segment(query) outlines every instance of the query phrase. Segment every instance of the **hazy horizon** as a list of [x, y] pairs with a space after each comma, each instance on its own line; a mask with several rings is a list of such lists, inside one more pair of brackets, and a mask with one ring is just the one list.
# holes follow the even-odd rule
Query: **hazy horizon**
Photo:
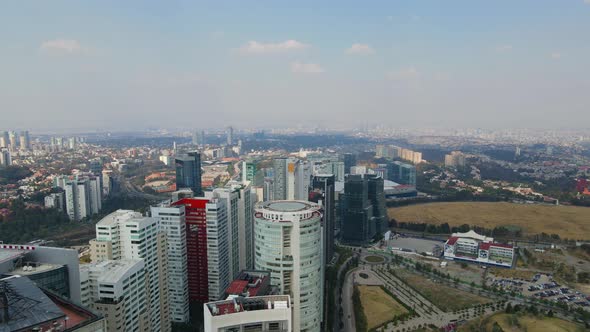
[[458, 1], [377, 1], [369, 4], [345, 1], [281, 3], [265, 2], [193, 2], [187, 1], [147, 2], [140, 1], [84, 3], [73, 1], [22, 1], [4, 4], [0, 17], [2, 23], [0, 106], [2, 115], [0, 127], [48, 131], [55, 129], [78, 128], [133, 131], [148, 128], [221, 128], [230, 124], [237, 128], [305, 127], [354, 128], [366, 122], [399, 128], [590, 128], [590, 41], [590, 0]]

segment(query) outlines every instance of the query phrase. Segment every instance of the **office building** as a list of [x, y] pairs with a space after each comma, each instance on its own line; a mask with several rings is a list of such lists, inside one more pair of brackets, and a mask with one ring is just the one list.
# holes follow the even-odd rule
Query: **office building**
[[351, 153], [346, 153], [341, 157], [343, 158], [344, 168], [344, 173], [347, 174], [351, 174], [351, 167], [356, 166], [356, 155], [355, 155]]
[[188, 323], [189, 319], [188, 273], [187, 262], [186, 235], [186, 228], [185, 207], [181, 205], [177, 206], [172, 206], [168, 203], [164, 203], [150, 208], [151, 216], [158, 220], [158, 229], [166, 234], [167, 238], [168, 274], [168, 285], [171, 321], [179, 323]]
[[242, 181], [245, 182], [247, 181], [251, 183], [254, 183], [257, 171], [256, 163], [253, 161], [243, 161], [242, 164]]
[[473, 231], [463, 233], [453, 233], [451, 237], [445, 242], [444, 251], [444, 258], [451, 260], [458, 260], [476, 263], [511, 268], [514, 263], [514, 250], [513, 246], [494, 242], [493, 238], [480, 235]]
[[271, 275], [271, 286], [277, 287], [279, 294], [291, 295], [292, 305], [292, 322], [294, 331], [320, 331], [323, 315], [323, 292], [324, 272], [322, 264], [321, 213], [321, 207], [315, 203], [300, 201], [272, 201], [255, 204], [255, 269], [270, 271]]
[[200, 139], [200, 131], [196, 130], [194, 130], [192, 134], [192, 144], [195, 146], [202, 145], [203, 143]]
[[11, 166], [12, 164], [12, 160], [10, 150], [7, 148], [0, 148], [0, 168], [5, 167]]
[[115, 180], [113, 176], [113, 171], [111, 170], [103, 170], [102, 173], [102, 193], [103, 197], [108, 197], [111, 193], [113, 189]]
[[309, 201], [319, 204], [322, 208], [322, 216], [323, 214], [322, 224], [324, 249], [324, 260], [325, 264], [329, 264], [331, 262], [334, 252], [335, 215], [336, 211], [335, 206], [335, 176], [331, 174], [326, 174], [322, 175], [314, 175], [312, 179], [312, 185], [309, 194]]
[[273, 160], [273, 172], [274, 176], [273, 181], [273, 200], [293, 200], [295, 197], [295, 172], [298, 161], [292, 158], [278, 158]]
[[190, 188], [194, 193], [196, 197], [202, 196], [201, 175], [201, 157], [199, 152], [190, 152], [184, 156], [177, 157], [175, 161], [176, 173], [176, 189], [186, 188]]
[[39, 286], [49, 290], [78, 304], [81, 305], [78, 251], [73, 249], [57, 248], [34, 245], [0, 244], [0, 274], [20, 276], [27, 277]]
[[167, 332], [171, 330], [169, 311], [167, 253], [166, 234], [158, 230], [158, 222], [157, 218], [143, 217], [140, 213], [128, 210], [117, 210], [96, 223], [96, 239], [91, 241], [91, 258], [97, 263], [105, 258], [109, 260], [133, 260], [144, 259], [147, 283], [146, 287], [149, 317], [149, 331], [160, 331]]
[[388, 164], [388, 172], [389, 180], [393, 181], [399, 184], [414, 186], [416, 186], [416, 166], [398, 161]]
[[445, 155], [445, 166], [448, 167], [464, 167], [465, 165], [466, 159], [465, 161], [465, 156], [462, 152], [458, 151], [453, 151], [449, 154]]
[[99, 262], [80, 265], [80, 272], [82, 304], [105, 317], [106, 331], [113, 332], [136, 331], [150, 331], [148, 288], [150, 282], [146, 279], [147, 273], [143, 258], [137, 260], [107, 260]]
[[380, 234], [385, 232], [388, 225], [388, 221], [384, 189], [384, 179], [376, 174], [370, 174], [365, 176], [368, 184], [368, 198], [373, 209], [373, 212], [372, 212], [375, 224], [375, 234]]
[[369, 188], [367, 179], [360, 175], [347, 175], [345, 180], [344, 191], [341, 204], [342, 211], [341, 214], [341, 234], [342, 242], [347, 243], [360, 245], [369, 243], [374, 236], [376, 231], [376, 223], [373, 214], [373, 207], [369, 198]]
[[226, 134], [226, 145], [233, 145], [233, 127], [229, 126], [227, 129]]
[[292, 327], [292, 321], [291, 300], [288, 295], [272, 295], [268, 296], [244, 297], [235, 297], [230, 299], [208, 303], [204, 305], [204, 322], [205, 332], [238, 331], [254, 331], [269, 332], [273, 331], [288, 332], [294, 331]]
[[229, 254], [230, 246], [228, 242], [228, 216], [226, 200], [214, 195], [212, 198], [184, 198], [173, 203], [172, 206], [184, 206], [185, 210], [188, 284], [189, 301], [201, 303], [219, 300], [222, 296], [230, 280], [230, 261]]
[[41, 288], [27, 277], [7, 277], [0, 279], [0, 331], [56, 331], [79, 332], [100, 332], [111, 331], [106, 329], [105, 319], [89, 310], [67, 300], [52, 292]]

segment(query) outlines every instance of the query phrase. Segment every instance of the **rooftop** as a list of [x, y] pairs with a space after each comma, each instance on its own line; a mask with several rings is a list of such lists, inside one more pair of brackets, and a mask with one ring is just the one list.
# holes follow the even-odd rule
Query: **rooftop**
[[44, 263], [30, 262], [25, 262], [23, 265], [17, 268], [10, 272], [10, 274], [15, 275], [21, 275], [25, 276], [57, 269], [64, 266], [62, 265], [57, 265]]
[[269, 295], [271, 296], [243, 297], [237, 297], [229, 300], [210, 302], [205, 304], [212, 316], [220, 316], [242, 312], [262, 310], [271, 310], [290, 309], [290, 297], [287, 295]]
[[0, 249], [0, 263], [6, 262], [7, 261], [16, 259], [20, 257], [24, 256], [27, 251], [23, 250], [8, 250]]
[[120, 209], [106, 216], [100, 220], [97, 224], [97, 226], [112, 226], [116, 224], [120, 220], [126, 220], [136, 218], [142, 218], [141, 213], [130, 210], [122, 210]]
[[[25, 277], [8, 278], [0, 281], [0, 292], [6, 294], [8, 302], [8, 321], [0, 324], [0, 332], [5, 332], [25, 330], [35, 327], [41, 324], [64, 318], [66, 316], [54, 302], [39, 288], [29, 279]], [[5, 314], [0, 311], [0, 315]]]
[[143, 265], [143, 260], [106, 260], [98, 263], [82, 264], [80, 266], [80, 270], [83, 271], [84, 270], [96, 272], [100, 272], [100, 277], [98, 278], [100, 282], [111, 283], [115, 283], [121, 280], [125, 274], [135, 267], [139, 264]]
[[250, 296], [248, 297], [263, 295], [268, 295], [269, 282], [270, 278], [270, 273], [266, 271], [243, 271], [234, 281], [230, 283], [226, 290], [226, 295], [233, 295]]

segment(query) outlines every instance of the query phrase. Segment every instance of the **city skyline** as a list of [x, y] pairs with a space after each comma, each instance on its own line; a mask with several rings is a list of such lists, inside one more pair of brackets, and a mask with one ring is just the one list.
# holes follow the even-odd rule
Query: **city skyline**
[[2, 51], [4, 60], [0, 65], [4, 77], [0, 97], [4, 126], [40, 130], [52, 128], [127, 129], [137, 130], [149, 127], [173, 127], [191, 122], [197, 127], [207, 118], [207, 127], [225, 127], [229, 118], [238, 127], [262, 127], [307, 125], [310, 121], [322, 127], [352, 127], [364, 121], [401, 127], [432, 127], [531, 128], [580, 127], [589, 121], [586, 95], [590, 82], [583, 68], [587, 68], [590, 51], [584, 32], [590, 28], [590, 4], [583, 0], [562, 1], [482, 2], [458, 1], [444, 5], [434, 1], [415, 3], [379, 2], [360, 8], [352, 3], [332, 2], [317, 4], [306, 2], [290, 7], [264, 3], [144, 2], [82, 4], [70, 1], [9, 3], [0, 16], [7, 26], [20, 26], [23, 22], [35, 22], [15, 31], [4, 29]]

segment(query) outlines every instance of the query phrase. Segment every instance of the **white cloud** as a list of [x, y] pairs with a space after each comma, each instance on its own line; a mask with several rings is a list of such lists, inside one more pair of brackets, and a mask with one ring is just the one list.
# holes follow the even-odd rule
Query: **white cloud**
[[322, 73], [326, 71], [318, 64], [312, 63], [311, 63], [292, 62], [291, 65], [291, 72], [296, 73], [302, 73], [309, 74]]
[[[562, 54], [558, 52], [554, 52], [550, 54], [550, 57], [553, 59], [557, 60], [561, 58], [562, 56]], [[586, 0], [589, 1], [590, 4], [590, 0]]]
[[41, 43], [40, 48], [41, 50], [49, 53], [70, 54], [79, 53], [83, 51], [83, 49], [79, 41], [70, 39], [56, 39], [52, 40], [48, 40]]
[[349, 48], [346, 51], [347, 54], [366, 55], [370, 55], [375, 53], [375, 51], [373, 48], [366, 44], [355, 43]]
[[250, 41], [246, 44], [239, 48], [240, 53], [245, 54], [270, 54], [283, 53], [300, 50], [306, 49], [310, 47], [310, 45], [292, 39], [281, 42], [275, 43], [264, 43], [256, 41]]

